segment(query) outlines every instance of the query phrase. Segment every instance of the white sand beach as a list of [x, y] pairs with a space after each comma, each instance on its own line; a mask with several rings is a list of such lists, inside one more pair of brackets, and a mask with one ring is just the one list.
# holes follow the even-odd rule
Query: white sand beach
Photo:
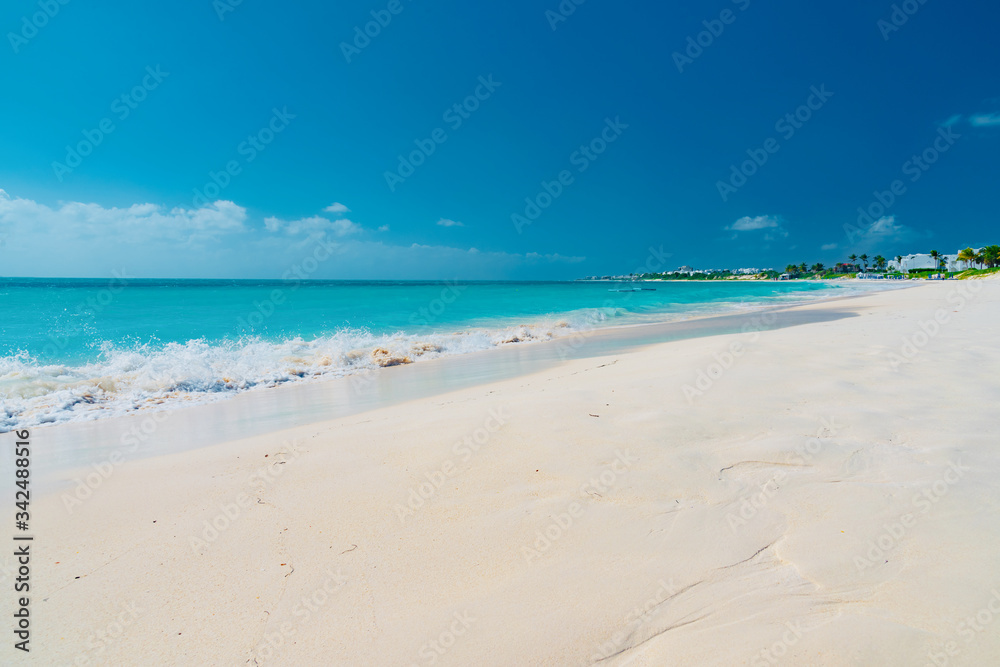
[[[574, 359], [533, 373], [257, 437], [118, 464], [81, 500], [71, 484], [35, 500], [33, 664], [322, 665], [984, 665], [1000, 662], [1000, 424], [1000, 281], [952, 281], [797, 307], [839, 316], [765, 332], [748, 322], [743, 332], [675, 341], [596, 358]], [[46, 428], [31, 431], [37, 458], [44, 456]], [[6, 641], [0, 661], [9, 665], [14, 651]], [[63, 477], [85, 479], [94, 466]]]

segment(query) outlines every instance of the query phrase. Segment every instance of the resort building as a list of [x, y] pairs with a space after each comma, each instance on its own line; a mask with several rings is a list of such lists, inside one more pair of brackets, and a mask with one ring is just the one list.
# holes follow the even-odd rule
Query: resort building
[[[905, 272], [917, 269], [939, 269], [937, 260], [925, 253], [904, 255], [901, 262], [896, 262], [895, 259], [889, 261], [888, 265], [890, 269], [896, 269]], [[948, 271], [961, 271], [975, 267], [970, 263], [958, 260], [958, 253], [953, 254], [941, 255], [946, 262]]]
[[858, 264], [839, 263], [833, 269], [834, 273], [840, 274], [855, 273], [860, 272], [861, 268]]

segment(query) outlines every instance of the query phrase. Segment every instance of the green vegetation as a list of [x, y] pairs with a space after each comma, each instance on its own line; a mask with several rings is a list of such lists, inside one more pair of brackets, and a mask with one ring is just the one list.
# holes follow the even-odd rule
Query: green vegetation
[[981, 252], [982, 261], [987, 267], [992, 268], [1000, 267], [1000, 245], [990, 245], [983, 248]]
[[969, 263], [977, 263], [981, 260], [981, 256], [977, 253], [970, 247], [962, 250], [958, 253], [958, 260], [963, 261]]
[[[936, 262], [936, 268], [912, 269], [904, 273], [897, 268], [889, 270], [889, 260], [880, 255], [870, 258], [867, 253], [859, 255], [851, 254], [846, 263], [839, 263], [833, 267], [826, 267], [821, 263], [814, 263], [811, 267], [805, 262], [787, 265], [783, 271], [762, 271], [755, 275], [740, 274], [727, 270], [691, 273], [678, 271], [658, 273], [632, 274], [630, 278], [646, 280], [691, 280], [700, 281], [723, 280], [775, 280], [786, 274], [788, 278], [822, 280], [855, 278], [858, 273], [868, 272], [870, 263], [874, 271], [884, 273], [889, 277], [925, 279], [942, 274], [949, 278], [963, 279], [1000, 272], [1000, 245], [989, 245], [977, 251], [970, 247], [959, 251], [958, 260], [976, 267], [961, 271], [948, 271], [946, 257], [937, 250], [931, 250], [928, 254]], [[902, 265], [903, 255], [895, 255], [895, 267]]]
[[983, 248], [978, 252], [970, 247], [960, 251], [958, 255], [958, 260], [977, 265], [979, 269], [991, 268], [997, 268], [1000, 264], [1000, 246], [996, 245], [991, 245]]
[[949, 273], [949, 277], [954, 277], [958, 279], [966, 279], [980, 276], [997, 274], [1000, 273], [1000, 267], [991, 267], [993, 268], [975, 269], [970, 269], [960, 272], [955, 272]]

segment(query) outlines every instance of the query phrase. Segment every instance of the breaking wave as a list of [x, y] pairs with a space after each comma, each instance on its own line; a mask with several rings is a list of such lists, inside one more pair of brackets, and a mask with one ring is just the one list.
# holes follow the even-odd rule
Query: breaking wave
[[96, 361], [79, 365], [42, 363], [25, 352], [0, 358], [0, 432], [30, 426], [99, 419], [145, 409], [166, 409], [217, 400], [245, 391], [292, 382], [342, 376], [369, 370], [484, 350], [503, 345], [548, 340], [572, 329], [563, 321], [549, 326], [520, 326], [453, 333], [374, 335], [364, 331], [343, 331], [309, 340], [298, 337], [277, 341], [254, 338], [221, 341], [193, 340], [183, 343], [128, 345], [102, 343]]

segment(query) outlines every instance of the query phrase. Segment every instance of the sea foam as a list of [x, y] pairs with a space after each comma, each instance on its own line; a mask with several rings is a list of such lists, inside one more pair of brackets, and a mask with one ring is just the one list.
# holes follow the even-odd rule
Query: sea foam
[[181, 343], [126, 345], [103, 343], [96, 361], [80, 365], [44, 364], [25, 352], [0, 358], [0, 432], [28, 426], [98, 419], [141, 410], [164, 409], [217, 400], [245, 391], [287, 383], [343, 376], [370, 370], [494, 348], [498, 346], [547, 340], [574, 329], [564, 322], [547, 325], [523, 325], [491, 330], [472, 330], [455, 333], [373, 335], [365, 331], [347, 330], [307, 340], [297, 336], [276, 342], [254, 337], [216, 341], [200, 339]]

